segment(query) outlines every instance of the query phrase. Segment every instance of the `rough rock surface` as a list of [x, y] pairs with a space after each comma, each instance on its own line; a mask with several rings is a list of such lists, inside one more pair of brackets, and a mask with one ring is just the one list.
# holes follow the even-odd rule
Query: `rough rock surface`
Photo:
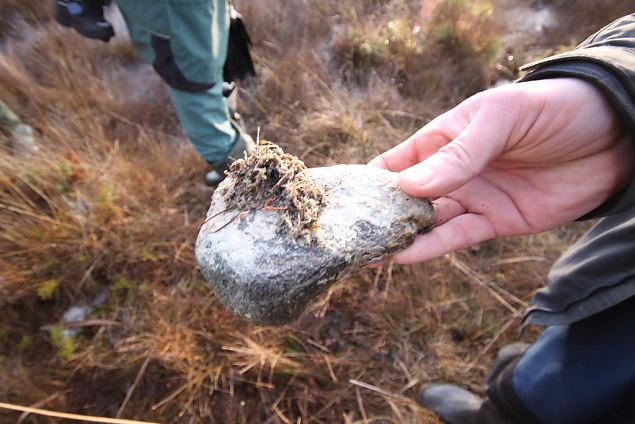
[[408, 196], [399, 189], [396, 174], [377, 168], [363, 165], [339, 165], [330, 167], [307, 169], [309, 175], [326, 189], [327, 205], [321, 212], [312, 242], [291, 239], [281, 230], [281, 213], [275, 210], [227, 211], [223, 187], [230, 193], [234, 182], [229, 177], [216, 189], [206, 220], [199, 233], [196, 245], [196, 254], [199, 267], [221, 301], [235, 313], [253, 321], [269, 324], [279, 324], [291, 321], [301, 314], [315, 296], [324, 291], [345, 272], [392, 254], [408, 246], [417, 234], [430, 228], [434, 221], [433, 209], [429, 201]]

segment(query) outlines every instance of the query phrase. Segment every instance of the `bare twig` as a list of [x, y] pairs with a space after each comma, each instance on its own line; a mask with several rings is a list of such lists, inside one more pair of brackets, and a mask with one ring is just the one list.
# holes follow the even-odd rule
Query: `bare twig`
[[273, 410], [280, 419], [286, 424], [293, 424], [293, 422], [283, 414], [277, 406], [276, 405], [273, 409]]
[[46, 416], [86, 422], [98, 423], [121, 424], [158, 424], [160, 423], [143, 421], [121, 419], [77, 414], [60, 412], [24, 406], [0, 402], [0, 408]]
[[167, 403], [175, 398], [190, 386], [190, 384], [189, 383], [185, 383], [172, 393], [159, 402], [153, 405], [151, 408], [153, 411], [158, 409]]
[[354, 379], [349, 379], [349, 383], [378, 393], [385, 396], [390, 397], [394, 399], [407, 402], [411, 402], [411, 400], [405, 396], [387, 391], [381, 388], [361, 381]]
[[115, 417], [118, 418], [121, 416], [134, 392], [142, 377], [153, 355], [153, 351], [150, 351], [147, 356], [137, 374], [133, 382], [129, 388], [125, 397]]
[[495, 261], [491, 264], [494, 266], [506, 265], [532, 261], [541, 262], [545, 262], [547, 259], [541, 256], [519, 256], [521, 257], [506, 258]]
[[528, 304], [511, 293], [492, 282], [485, 279], [485, 277], [471, 268], [461, 261], [453, 254], [449, 254], [444, 257], [450, 262], [450, 264], [467, 276], [472, 278], [477, 284], [485, 288], [496, 300], [513, 313], [514, 318], [521, 316], [522, 312], [510, 304], [503, 296], [505, 296], [524, 309], [528, 306]]
[[39, 327], [44, 330], [48, 330], [55, 327], [72, 328], [79, 328], [95, 326], [123, 326], [123, 324], [119, 322], [111, 320], [101, 319], [89, 319], [91, 320], [78, 321], [74, 321], [60, 322], [53, 324], [49, 324]]
[[238, 211], [236, 214], [225, 223], [218, 227], [218, 228], [211, 230], [210, 231], [214, 233], [219, 231], [227, 226], [235, 220], [240, 214]]
[[333, 382], [337, 383], [339, 381], [338, 380], [335, 374], [330, 360], [328, 356], [329, 355], [324, 354], [323, 357], [328, 369], [330, 375]]
[[[39, 408], [54, 400], [64, 393], [65, 392], [58, 392], [51, 395], [46, 398], [39, 401], [31, 405], [30, 406], [30, 407], [35, 408]], [[26, 418], [30, 415], [30, 413], [25, 411], [21, 415], [17, 421], [16, 424], [22, 424]]]
[[105, 252], [103, 252], [98, 255], [90, 266], [85, 272], [77, 285], [77, 290], [79, 290], [91, 275], [97, 264], [105, 254]]
[[469, 372], [482, 358], [491, 348], [498, 340], [516, 321], [517, 317], [512, 317], [511, 319], [507, 320], [506, 324], [496, 333], [488, 343], [470, 363], [464, 368], [463, 373]]
[[383, 272], [384, 267], [384, 263], [381, 263], [377, 269], [376, 269], [374, 278], [373, 279], [373, 288], [376, 289], [380, 278]]
[[386, 273], [386, 285], [383, 294], [384, 299], [388, 299], [388, 292], [390, 288], [390, 286], [393, 280], [392, 276], [394, 264], [394, 260], [390, 259], [389, 258]]
[[199, 227], [199, 231], [201, 229], [203, 225], [204, 225], [212, 219], [218, 216], [223, 213], [228, 211], [228, 209], [224, 209], [215, 214], [205, 218], [202, 222]]
[[358, 404], [363, 421], [364, 424], [368, 424], [368, 419], [363, 402], [359, 388], [360, 387], [355, 387], [356, 392], [356, 396]]

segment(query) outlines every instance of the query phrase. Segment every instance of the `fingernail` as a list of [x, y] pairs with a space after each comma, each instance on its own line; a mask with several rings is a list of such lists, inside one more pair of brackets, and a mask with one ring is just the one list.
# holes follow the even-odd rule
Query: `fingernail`
[[433, 179], [434, 175], [431, 169], [426, 167], [419, 167], [415, 166], [405, 170], [400, 173], [400, 177], [407, 180], [412, 183], [416, 184], [418, 186], [424, 186], [430, 183]]
[[367, 165], [372, 166], [380, 167], [383, 160], [378, 157], [373, 158], [371, 161], [367, 163]]

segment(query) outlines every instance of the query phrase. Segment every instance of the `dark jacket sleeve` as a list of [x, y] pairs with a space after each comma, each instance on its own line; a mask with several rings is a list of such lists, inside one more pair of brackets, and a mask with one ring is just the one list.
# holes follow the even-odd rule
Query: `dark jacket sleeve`
[[[635, 180], [627, 188], [583, 218], [606, 216], [569, 248], [553, 267], [548, 278], [548, 285], [536, 294], [524, 318], [524, 324], [551, 325], [567, 325], [598, 313], [635, 296]], [[574, 77], [589, 81], [601, 89], [621, 118], [626, 131], [635, 144], [635, 15], [629, 15], [610, 24], [583, 42], [576, 50], [558, 55], [527, 65], [524, 69], [530, 72], [519, 81], [527, 81], [547, 78]]]
[[[635, 13], [616, 20], [590, 37], [572, 51], [556, 55], [524, 66], [521, 70], [529, 72], [518, 82], [561, 77], [574, 77], [584, 79], [598, 86], [604, 93], [622, 120], [626, 131], [630, 132], [635, 144]], [[635, 180], [627, 188], [613, 196], [610, 200], [581, 219], [611, 215], [623, 212], [635, 207]]]

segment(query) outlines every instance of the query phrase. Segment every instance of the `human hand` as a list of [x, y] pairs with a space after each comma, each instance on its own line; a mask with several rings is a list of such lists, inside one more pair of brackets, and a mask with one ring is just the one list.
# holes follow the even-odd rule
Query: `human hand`
[[630, 135], [622, 133], [618, 117], [600, 91], [591, 84], [580, 79], [562, 78], [512, 84], [479, 93], [435, 119], [402, 143], [372, 160], [369, 164], [399, 173], [399, 183], [402, 190], [411, 195], [434, 199], [437, 226], [428, 233], [418, 236], [412, 245], [393, 257], [397, 263], [413, 263], [427, 260], [498, 237], [540, 232], [573, 220], [594, 209], [627, 184], [633, 174], [634, 156]]

